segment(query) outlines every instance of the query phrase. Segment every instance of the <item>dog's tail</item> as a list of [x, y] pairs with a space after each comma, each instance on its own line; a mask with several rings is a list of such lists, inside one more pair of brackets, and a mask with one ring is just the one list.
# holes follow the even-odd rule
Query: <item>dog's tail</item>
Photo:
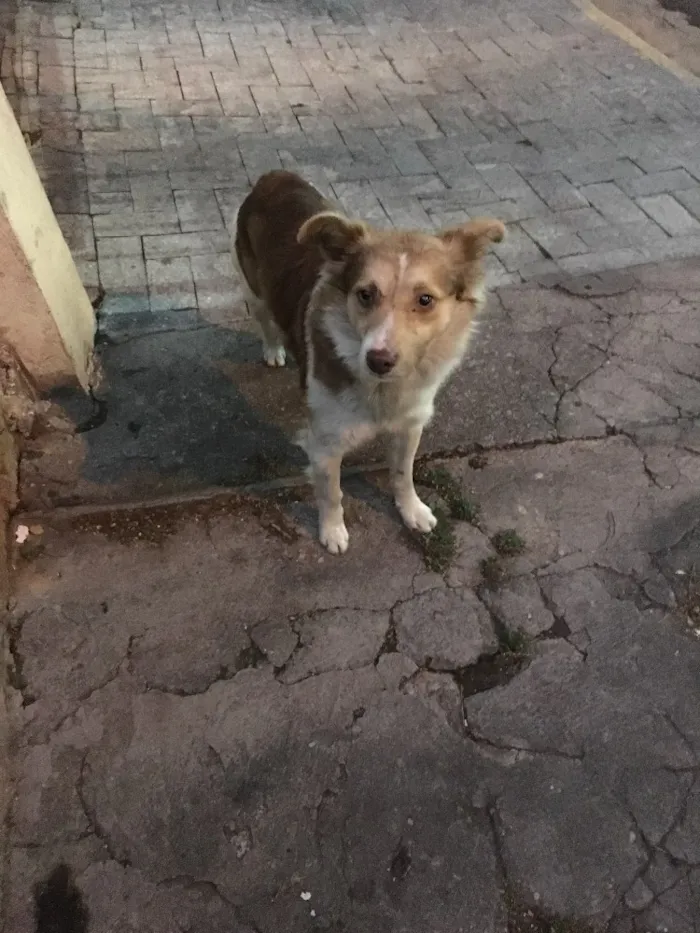
[[35, 887], [35, 907], [36, 933], [88, 933], [88, 912], [81, 893], [75, 883], [72, 870], [65, 864], [60, 863], [51, 873], [46, 881]]

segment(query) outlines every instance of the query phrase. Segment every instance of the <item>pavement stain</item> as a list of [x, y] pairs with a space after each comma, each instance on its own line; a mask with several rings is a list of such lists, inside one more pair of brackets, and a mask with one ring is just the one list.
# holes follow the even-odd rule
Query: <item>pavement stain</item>
[[298, 533], [282, 507], [271, 497], [258, 497], [242, 494], [223, 494], [207, 500], [181, 502], [138, 508], [125, 508], [97, 510], [80, 515], [70, 520], [70, 526], [77, 532], [95, 533], [122, 544], [142, 543], [160, 546], [187, 523], [207, 525], [209, 521], [231, 514], [241, 515], [247, 512], [259, 520], [271, 533], [288, 542], [296, 540]]
[[507, 933], [597, 933], [597, 928], [584, 922], [571, 918], [560, 918], [549, 915], [542, 909], [535, 906], [528, 906], [519, 901], [511, 892], [506, 892], [505, 901], [507, 912]]

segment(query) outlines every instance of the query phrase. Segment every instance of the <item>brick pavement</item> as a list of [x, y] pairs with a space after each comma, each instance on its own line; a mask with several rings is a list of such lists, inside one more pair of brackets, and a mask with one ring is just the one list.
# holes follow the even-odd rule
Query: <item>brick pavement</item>
[[104, 289], [101, 322], [113, 337], [162, 329], [184, 312], [178, 326], [245, 325], [246, 310], [233, 281], [226, 228], [234, 207], [262, 171], [282, 166], [298, 170], [353, 211], [378, 224], [439, 226], [489, 212], [509, 222], [511, 238], [491, 259], [494, 283], [509, 284], [565, 273], [592, 272], [700, 254], [700, 101], [697, 88], [685, 85], [595, 25], [567, 0], [437, 5], [390, 2], [377, 9], [338, 0], [276, 4], [75, 0], [67, 3], [23, 3], [2, 55], [2, 81], [22, 119], [51, 199], [87, 286]]

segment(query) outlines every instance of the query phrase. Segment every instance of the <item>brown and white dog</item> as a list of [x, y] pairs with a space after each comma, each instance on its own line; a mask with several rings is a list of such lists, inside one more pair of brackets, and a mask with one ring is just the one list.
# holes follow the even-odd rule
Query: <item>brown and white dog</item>
[[315, 188], [293, 173], [276, 170], [260, 178], [239, 209], [235, 222], [234, 262], [238, 266], [248, 302], [262, 332], [264, 360], [270, 366], [284, 366], [288, 350], [298, 363], [310, 418], [301, 444], [309, 457], [319, 511], [320, 542], [332, 553], [343, 553], [349, 544], [341, 502], [340, 472], [343, 455], [381, 433], [393, 435], [390, 463], [395, 502], [407, 527], [429, 533], [437, 520], [413, 488], [413, 465], [423, 429], [433, 415], [435, 394], [465, 356], [475, 315], [485, 302], [484, 276], [480, 261], [492, 241], [501, 241], [506, 231], [501, 221], [484, 218], [438, 234], [374, 229], [340, 214]]

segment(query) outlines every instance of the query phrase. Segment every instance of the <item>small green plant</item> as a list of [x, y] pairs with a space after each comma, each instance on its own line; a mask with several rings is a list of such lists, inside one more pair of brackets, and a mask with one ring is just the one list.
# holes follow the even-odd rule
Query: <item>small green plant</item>
[[526, 544], [524, 540], [515, 529], [506, 529], [496, 533], [491, 539], [493, 546], [499, 555], [503, 557], [514, 556], [520, 554], [525, 550]]
[[474, 525], [478, 524], [480, 512], [478, 505], [465, 497], [461, 498], [450, 503], [450, 513], [453, 519], [466, 522]]
[[434, 490], [444, 501], [449, 511], [450, 517], [456, 520], [477, 524], [479, 519], [480, 510], [478, 505], [465, 496], [459, 484], [444, 466], [433, 467], [419, 466], [416, 471], [416, 481]]
[[501, 650], [505, 653], [517, 655], [524, 655], [528, 647], [528, 638], [526, 634], [520, 630], [504, 630], [499, 637], [499, 642]]
[[448, 516], [440, 509], [433, 509], [434, 514], [437, 519], [437, 525], [429, 534], [417, 536], [423, 552], [426, 568], [432, 572], [443, 573], [450, 567], [455, 555], [457, 546], [454, 531]]
[[488, 587], [493, 589], [501, 582], [504, 576], [504, 569], [500, 557], [496, 555], [492, 555], [482, 561], [480, 566], [483, 580]]

